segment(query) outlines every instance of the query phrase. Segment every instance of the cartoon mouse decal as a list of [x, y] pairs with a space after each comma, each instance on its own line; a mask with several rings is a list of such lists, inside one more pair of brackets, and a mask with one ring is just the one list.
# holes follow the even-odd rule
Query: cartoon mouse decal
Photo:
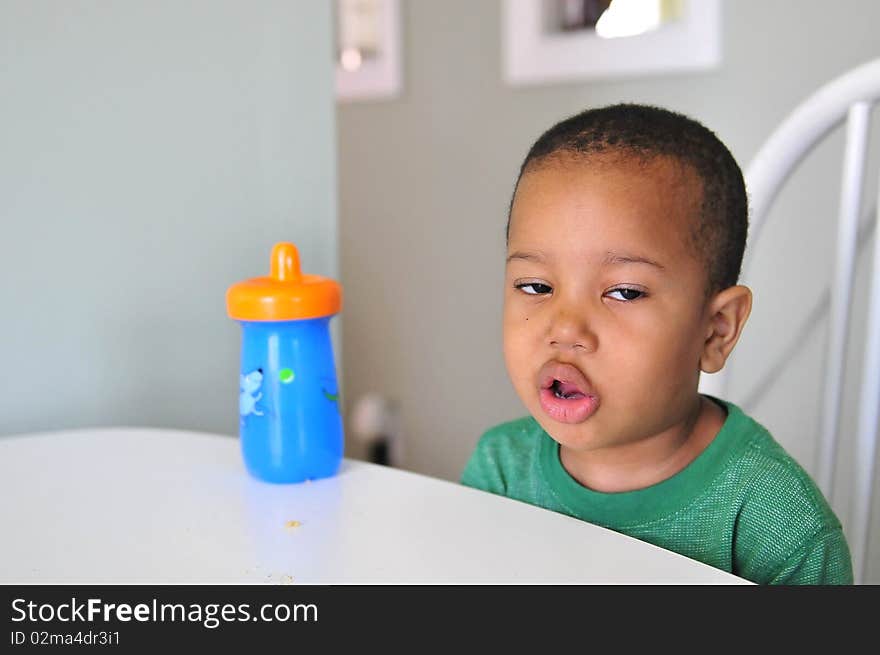
[[241, 373], [240, 378], [240, 415], [242, 419], [249, 415], [263, 416], [263, 412], [257, 408], [257, 403], [262, 397], [262, 393], [260, 390], [263, 378], [263, 369], [259, 368], [245, 375]]

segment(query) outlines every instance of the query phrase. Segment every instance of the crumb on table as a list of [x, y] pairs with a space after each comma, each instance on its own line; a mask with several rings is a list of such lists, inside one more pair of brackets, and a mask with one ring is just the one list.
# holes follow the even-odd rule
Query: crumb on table
[[301, 526], [302, 525], [300, 521], [294, 520], [290, 520], [285, 523], [285, 527], [290, 528], [296, 528]]

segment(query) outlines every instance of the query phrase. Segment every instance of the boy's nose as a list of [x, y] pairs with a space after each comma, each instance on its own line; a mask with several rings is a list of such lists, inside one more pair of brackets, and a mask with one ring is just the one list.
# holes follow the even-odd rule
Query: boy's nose
[[597, 337], [584, 316], [578, 313], [569, 311], [560, 311], [554, 317], [549, 327], [548, 334], [548, 342], [551, 347], [562, 350], [576, 349], [591, 352], [596, 350], [598, 344]]

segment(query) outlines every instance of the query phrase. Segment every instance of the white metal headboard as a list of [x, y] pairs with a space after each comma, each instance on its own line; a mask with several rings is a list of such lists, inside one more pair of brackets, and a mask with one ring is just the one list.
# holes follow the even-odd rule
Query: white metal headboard
[[[872, 106], [880, 99], [880, 58], [857, 67], [826, 84], [800, 104], [768, 138], [748, 167], [745, 175], [750, 204], [750, 226], [744, 269], [774, 201], [783, 185], [807, 154], [836, 127], [846, 120], [846, 137], [843, 161], [835, 271], [830, 296], [830, 318], [819, 447], [820, 455], [817, 481], [827, 499], [831, 499], [835, 466], [842, 396], [844, 360], [849, 323], [849, 309], [854, 278], [856, 245]], [[854, 509], [850, 539], [856, 583], [863, 581], [867, 553], [880, 401], [880, 229], [876, 229], [869, 296], [868, 322], [859, 407], [853, 505]], [[702, 376], [700, 390], [711, 395], [724, 396], [728, 375], [724, 370], [716, 375]], [[875, 208], [876, 225], [880, 228], [879, 200]]]

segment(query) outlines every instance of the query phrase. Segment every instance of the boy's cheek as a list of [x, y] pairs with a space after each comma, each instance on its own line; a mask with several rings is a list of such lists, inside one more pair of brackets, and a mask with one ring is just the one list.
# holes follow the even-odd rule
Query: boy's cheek
[[517, 315], [515, 316], [505, 315], [502, 327], [502, 338], [505, 351], [510, 350], [512, 355], [520, 350], [523, 354], [530, 351], [534, 351], [535, 343], [540, 340], [539, 329], [536, 321], [530, 320], [528, 316], [524, 315]]
[[511, 377], [516, 382], [518, 378], [523, 376], [528, 365], [528, 361], [524, 356], [522, 347], [506, 338], [503, 345], [503, 353], [506, 366]]
[[536, 368], [536, 364], [524, 353], [524, 349], [513, 347], [506, 343], [504, 350], [504, 359], [509, 378], [516, 392], [525, 399], [524, 395], [527, 395], [534, 385], [533, 374]]
[[526, 368], [532, 366], [543, 356], [542, 339], [540, 334], [535, 330], [530, 330], [519, 327], [504, 328], [502, 337], [504, 354], [511, 367]]

